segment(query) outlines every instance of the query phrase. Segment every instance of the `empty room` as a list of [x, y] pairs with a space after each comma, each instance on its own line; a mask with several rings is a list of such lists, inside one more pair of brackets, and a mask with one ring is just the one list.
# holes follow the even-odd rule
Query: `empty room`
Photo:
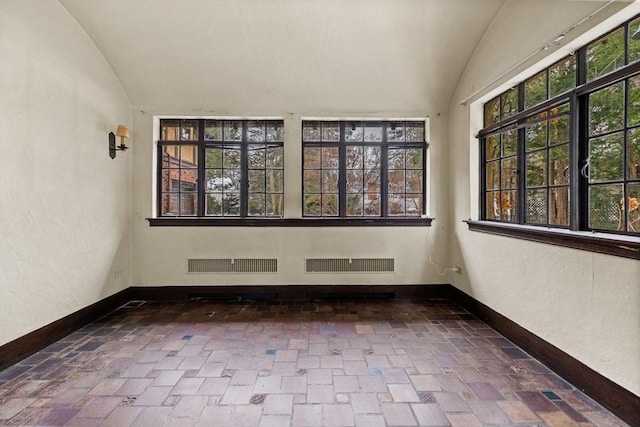
[[617, 0], [0, 0], [0, 425], [73, 426], [640, 426], [640, 1]]

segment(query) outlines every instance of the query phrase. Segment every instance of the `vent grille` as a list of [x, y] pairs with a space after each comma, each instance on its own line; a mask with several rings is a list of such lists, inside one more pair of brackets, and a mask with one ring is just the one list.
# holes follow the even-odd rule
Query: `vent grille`
[[188, 273], [273, 273], [277, 272], [277, 259], [256, 259], [253, 258], [249, 259], [188, 259]]
[[394, 258], [316, 258], [314, 259], [306, 259], [306, 272], [311, 273], [326, 273], [357, 272], [364, 273], [387, 272], [394, 272]]

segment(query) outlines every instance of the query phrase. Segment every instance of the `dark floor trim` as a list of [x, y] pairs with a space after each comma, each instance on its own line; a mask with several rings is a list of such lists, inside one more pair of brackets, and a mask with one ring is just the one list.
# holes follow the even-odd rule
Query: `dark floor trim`
[[450, 285], [276, 285], [254, 286], [248, 285], [246, 286], [175, 286], [153, 287], [132, 287], [132, 298], [139, 300], [177, 301], [188, 299], [220, 300], [241, 299], [269, 299], [294, 300], [345, 298], [375, 298], [386, 297], [418, 300], [423, 299], [450, 299]]
[[294, 285], [278, 286], [177, 286], [155, 287], [130, 287], [4, 345], [0, 346], [0, 371], [8, 367], [62, 338], [72, 332], [96, 320], [132, 300], [178, 301], [188, 299], [198, 299], [225, 300], [241, 298], [246, 299], [269, 299], [292, 300], [344, 298], [373, 298], [390, 297], [408, 299], [417, 301], [429, 299], [447, 299], [459, 304], [500, 333], [632, 426], [640, 426], [639, 397], [598, 373], [581, 362], [465, 293], [450, 285]]
[[32, 332], [0, 346], [0, 371], [1, 371], [51, 344], [107, 314], [131, 300], [131, 287], [123, 290], [40, 328]]
[[509, 319], [451, 285], [450, 290], [452, 300], [500, 333], [569, 382], [588, 395], [632, 426], [640, 426], [640, 398], [592, 369], [586, 365]]

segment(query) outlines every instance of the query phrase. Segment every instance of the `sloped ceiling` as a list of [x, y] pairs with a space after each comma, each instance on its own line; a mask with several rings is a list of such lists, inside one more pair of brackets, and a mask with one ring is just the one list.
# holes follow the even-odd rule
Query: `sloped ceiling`
[[102, 52], [120, 80], [134, 107], [164, 108], [171, 112], [248, 110], [255, 111], [357, 112], [424, 112], [428, 114], [446, 110], [459, 79], [487, 27], [506, 0], [264, 0], [260, 1], [238, 0], [59, 0], [84, 29]]

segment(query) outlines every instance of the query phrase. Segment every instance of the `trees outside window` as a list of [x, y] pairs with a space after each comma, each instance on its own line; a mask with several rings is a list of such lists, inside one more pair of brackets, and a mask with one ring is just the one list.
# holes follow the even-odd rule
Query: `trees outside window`
[[419, 217], [425, 213], [424, 191], [425, 165], [425, 122], [419, 121], [303, 121], [303, 217]]
[[283, 217], [284, 162], [283, 154], [283, 120], [252, 120], [164, 119], [160, 121], [159, 162], [159, 216], [251, 217]]
[[640, 41], [630, 37], [640, 26], [640, 17], [636, 17], [626, 23], [484, 104], [485, 127], [479, 134], [481, 149], [481, 219], [494, 221], [626, 234], [640, 234], [640, 55]]

